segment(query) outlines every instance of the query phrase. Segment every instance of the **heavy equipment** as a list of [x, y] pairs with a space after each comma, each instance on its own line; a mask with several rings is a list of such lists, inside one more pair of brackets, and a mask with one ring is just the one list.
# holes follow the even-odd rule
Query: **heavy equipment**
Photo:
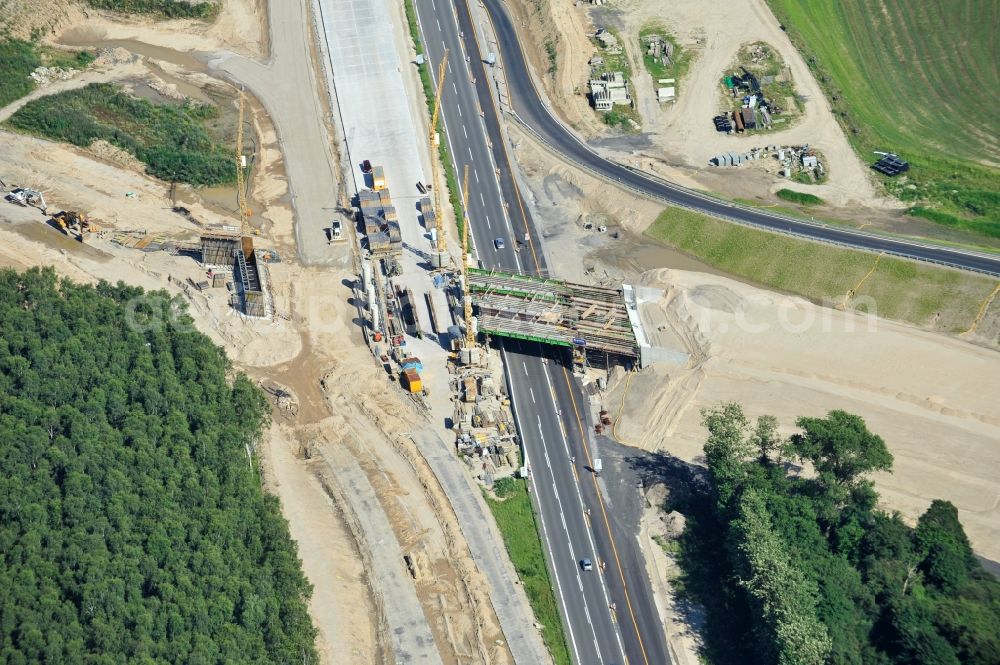
[[82, 243], [85, 238], [85, 234], [98, 230], [98, 227], [90, 221], [87, 215], [73, 211], [61, 211], [52, 217], [53, 222], [57, 225], [62, 232], [69, 236], [74, 237]]
[[43, 195], [40, 191], [28, 188], [21, 188], [19, 187], [14, 189], [4, 197], [10, 202], [26, 207], [31, 206], [36, 207], [44, 213], [46, 212], [47, 206]]
[[438, 70], [438, 79], [434, 105], [429, 132], [429, 140], [431, 151], [432, 181], [431, 189], [433, 189], [436, 226], [436, 243], [435, 252], [432, 258], [432, 267], [440, 269], [448, 263], [447, 258], [446, 240], [444, 232], [444, 217], [441, 199], [441, 189], [438, 182], [438, 173], [436, 148], [438, 144], [437, 130], [443, 86], [447, 71], [447, 63], [450, 50], [446, 48]]

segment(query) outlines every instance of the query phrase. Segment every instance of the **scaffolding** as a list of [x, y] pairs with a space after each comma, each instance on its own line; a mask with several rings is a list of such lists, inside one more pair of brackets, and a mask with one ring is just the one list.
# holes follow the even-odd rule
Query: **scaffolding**
[[484, 333], [588, 350], [593, 350], [630, 358], [638, 358], [639, 352], [638, 343], [626, 308], [622, 290], [576, 284], [541, 277], [469, 268], [468, 273], [468, 288], [478, 312], [479, 330]]
[[241, 239], [238, 232], [218, 231], [201, 233], [201, 251], [202, 263], [207, 266], [217, 267], [229, 270], [233, 268], [234, 257], [241, 245]]

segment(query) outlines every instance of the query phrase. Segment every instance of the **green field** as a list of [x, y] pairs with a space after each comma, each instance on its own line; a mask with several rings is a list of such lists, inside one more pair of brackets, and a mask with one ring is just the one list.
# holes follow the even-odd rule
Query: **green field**
[[885, 181], [889, 191], [916, 207], [913, 213], [951, 227], [986, 236], [1000, 237], [1000, 138], [997, 134], [997, 104], [1000, 81], [996, 45], [1000, 39], [1000, 5], [993, 0], [968, 0], [964, 2], [914, 2], [906, 0], [768, 0], [772, 8], [824, 88], [837, 117], [863, 161], [875, 162], [874, 150], [895, 152], [912, 164], [909, 174]]
[[[801, 295], [820, 303], [837, 305], [874, 266], [876, 256], [870, 253], [845, 249], [748, 228], [678, 208], [667, 208], [646, 232], [652, 237], [693, 256], [730, 274], [767, 287]], [[858, 291], [856, 295], [874, 298], [879, 316], [911, 323], [950, 333], [965, 331], [973, 321], [983, 300], [991, 293], [997, 281], [988, 277], [884, 256], [872, 275]]]
[[542, 626], [542, 637], [551, 654], [556, 665], [570, 665], [570, 658], [562, 623], [541, 545], [539, 533], [525, 481], [519, 479], [507, 478], [496, 481], [495, 490], [502, 500], [485, 496], [504, 540], [507, 551], [520, 578], [537, 620]]
[[233, 182], [236, 177], [232, 152], [232, 137], [218, 127], [219, 110], [214, 106], [190, 102], [182, 104], [158, 104], [131, 96], [120, 87], [110, 84], [91, 84], [85, 87], [35, 99], [17, 111], [7, 122], [10, 128], [87, 148], [95, 140], [102, 139], [129, 152], [146, 164], [148, 173], [163, 180], [189, 183], [195, 185], [215, 185]]

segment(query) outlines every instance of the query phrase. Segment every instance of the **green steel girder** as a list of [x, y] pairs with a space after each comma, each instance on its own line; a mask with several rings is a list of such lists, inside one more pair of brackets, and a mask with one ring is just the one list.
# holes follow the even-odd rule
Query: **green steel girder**
[[506, 332], [508, 331], [489, 330], [480, 328], [479, 332], [485, 334], [518, 339], [536, 342], [561, 346], [571, 347], [572, 343], [567, 341], [530, 335], [522, 333]]

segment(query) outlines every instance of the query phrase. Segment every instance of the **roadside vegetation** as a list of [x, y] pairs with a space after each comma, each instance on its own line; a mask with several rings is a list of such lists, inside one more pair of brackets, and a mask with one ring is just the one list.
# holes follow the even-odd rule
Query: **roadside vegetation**
[[193, 18], [207, 20], [215, 18], [221, 9], [221, 3], [216, 1], [207, 1], [201, 2], [181, 0], [86, 0], [87, 4], [94, 8], [134, 14], [150, 14], [159, 15], [166, 18]]
[[[694, 56], [691, 51], [681, 46], [674, 35], [663, 25], [656, 23], [649, 23], [639, 31], [639, 44], [643, 57], [643, 62], [647, 71], [653, 79], [655, 84], [658, 80], [673, 78], [679, 94], [681, 81], [687, 73]], [[672, 51], [669, 60], [669, 64], [664, 64], [661, 58], [649, 54], [648, 41], [657, 37], [671, 45]]]
[[[861, 417], [834, 410], [824, 418], [804, 417], [796, 421], [799, 432], [785, 440], [777, 435], [778, 419], [765, 415], [751, 423], [738, 404], [724, 404], [701, 413], [709, 435], [704, 446], [709, 483], [672, 496], [666, 508], [686, 515], [686, 528], [677, 543], [681, 595], [705, 609], [703, 658], [709, 663], [824, 665], [889, 665], [917, 663], [984, 665], [1000, 662], [1000, 582], [985, 571], [973, 553], [952, 503], [935, 499], [913, 529], [898, 515], [877, 509], [878, 496], [868, 475], [891, 470], [893, 459], [883, 440], [868, 430]], [[813, 474], [789, 474], [789, 465], [809, 467]]]
[[307, 602], [311, 593], [276, 497], [263, 492], [254, 449], [269, 421], [270, 407], [262, 392], [243, 374], [234, 372], [222, 349], [193, 328], [193, 322], [165, 291], [148, 293], [123, 283], [89, 286], [58, 279], [53, 269], [24, 271], [0, 270], [0, 543], [0, 663], [318, 663]]
[[556, 665], [570, 665], [570, 657], [563, 626], [541, 544], [539, 532], [525, 480], [504, 477], [494, 484], [494, 492], [498, 499], [485, 495], [503, 538], [508, 553], [521, 580], [537, 620], [542, 626], [542, 636]]
[[874, 163], [878, 158], [874, 151], [896, 152], [911, 164], [909, 172], [894, 178], [879, 176], [889, 192], [912, 205], [910, 213], [944, 225], [987, 237], [1000, 238], [1000, 171], [997, 167], [1000, 144], [996, 131], [995, 91], [1000, 88], [1000, 70], [996, 67], [994, 46], [1000, 38], [994, 3], [989, 0], [974, 0], [957, 6], [947, 3], [915, 3], [904, 0], [862, 0], [845, 4], [836, 0], [768, 0], [771, 7], [827, 94], [836, 116], [863, 162]]
[[[440, 138], [438, 149], [439, 160], [443, 168], [450, 203], [454, 212], [459, 235], [461, 237], [464, 220], [464, 209], [462, 205], [456, 172], [456, 166], [449, 151], [447, 137], [443, 124], [443, 119], [439, 119], [438, 130]], [[421, 40], [419, 26], [413, 0], [404, 0], [404, 7], [412, 41], [417, 55], [427, 56]], [[436, 90], [431, 78], [430, 67], [437, 67], [441, 63], [433, 63], [426, 59], [424, 64], [418, 67], [419, 74], [428, 107], [429, 118], [433, 113], [433, 109]], [[437, 211], [437, 214], [442, 215], [444, 211]], [[435, 182], [434, 186], [441, 186]]]
[[84, 69], [95, 59], [91, 51], [68, 52], [46, 47], [41, 47], [34, 43], [7, 37], [0, 35], [0, 108], [27, 95], [35, 89], [36, 85], [29, 75], [37, 68], [43, 66], [70, 69]]
[[127, 151], [146, 164], [148, 173], [165, 181], [174, 181], [200, 185], [215, 185], [233, 182], [236, 176], [232, 148], [208, 131], [220, 113], [215, 106], [193, 102], [158, 104], [132, 96], [118, 86], [111, 84], [91, 84], [83, 88], [50, 95], [32, 101], [17, 111], [8, 121], [9, 127], [46, 138], [86, 147], [100, 138]]
[[776, 191], [776, 196], [784, 200], [806, 206], [819, 205], [824, 203], [823, 199], [814, 195], [784, 188]]
[[[648, 235], [735, 276], [769, 288], [797, 294], [819, 303], [840, 305], [845, 297], [874, 266], [876, 257], [873, 253], [840, 248], [746, 227], [679, 208], [667, 208], [647, 230]], [[952, 333], [965, 331], [976, 317], [981, 303], [993, 291], [996, 281], [989, 277], [883, 255], [874, 271], [855, 295], [873, 298], [880, 316]]]

